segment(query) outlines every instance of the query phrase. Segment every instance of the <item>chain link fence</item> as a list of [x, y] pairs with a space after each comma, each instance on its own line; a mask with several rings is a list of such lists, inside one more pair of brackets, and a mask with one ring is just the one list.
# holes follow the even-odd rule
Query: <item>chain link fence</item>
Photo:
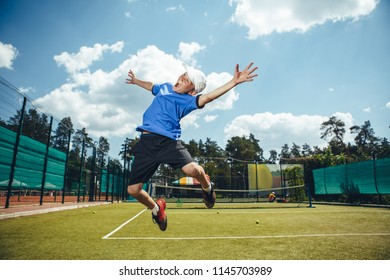
[[109, 145], [105, 138], [100, 138], [98, 142], [89, 137], [85, 129], [75, 129], [69, 117], [59, 120], [24, 95], [14, 86], [0, 76], [0, 207], [8, 208], [13, 205], [32, 204], [98, 201], [118, 201], [126, 198], [126, 191], [125, 187], [128, 174], [118, 159], [113, 159], [108, 156]]

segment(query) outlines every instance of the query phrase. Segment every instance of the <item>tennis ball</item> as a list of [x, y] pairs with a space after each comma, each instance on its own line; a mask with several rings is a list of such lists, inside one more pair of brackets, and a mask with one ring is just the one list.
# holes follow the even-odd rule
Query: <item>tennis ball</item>
[[96, 214], [96, 212], [94, 211], [91, 213]]
[[219, 214], [219, 211], [217, 211], [217, 214]]
[[256, 220], [256, 224], [259, 224], [259, 220]]

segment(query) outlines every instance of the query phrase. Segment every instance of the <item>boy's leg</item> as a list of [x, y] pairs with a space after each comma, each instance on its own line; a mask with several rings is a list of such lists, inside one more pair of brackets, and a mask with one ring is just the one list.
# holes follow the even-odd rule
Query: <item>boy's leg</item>
[[132, 151], [134, 156], [132, 167], [130, 174], [130, 184], [127, 189], [129, 194], [152, 211], [152, 218], [159, 226], [162, 231], [166, 230], [167, 226], [167, 217], [165, 213], [166, 204], [165, 200], [161, 198], [156, 201], [153, 200], [147, 192], [142, 189], [143, 182], [147, 182], [152, 176], [159, 166], [160, 162], [156, 161], [155, 155], [161, 150], [161, 137], [154, 134], [142, 134], [140, 139], [137, 143]]
[[153, 210], [153, 207], [154, 209], [156, 203], [154, 201], [149, 195], [147, 192], [142, 189], [143, 183], [138, 183], [140, 184], [129, 185], [127, 190], [128, 190], [129, 195], [130, 195], [135, 198], [141, 203], [147, 207], [148, 209]]
[[202, 166], [199, 165], [194, 162], [193, 162], [184, 166], [182, 169], [185, 174], [196, 179], [200, 183], [203, 190], [208, 190], [210, 186], [210, 182], [208, 181], [204, 170]]
[[212, 188], [209, 176], [205, 174], [204, 168], [193, 162], [190, 163], [186, 164], [182, 169], [185, 174], [198, 180], [201, 185], [203, 192], [203, 194], [204, 202], [207, 208], [211, 208], [214, 206], [216, 198], [216, 194]]
[[160, 230], [165, 231], [167, 227], [167, 217], [165, 213], [166, 203], [163, 199], [159, 199], [155, 202], [149, 195], [147, 192], [142, 189], [143, 184], [142, 183], [138, 183], [138, 184], [129, 185], [127, 190], [130, 195], [135, 198], [149, 209], [152, 211], [152, 216], [154, 221], [159, 225], [160, 229]]

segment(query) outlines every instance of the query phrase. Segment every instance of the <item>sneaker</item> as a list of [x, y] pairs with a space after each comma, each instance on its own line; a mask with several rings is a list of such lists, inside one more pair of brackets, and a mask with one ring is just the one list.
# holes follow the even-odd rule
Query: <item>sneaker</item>
[[[202, 189], [203, 200], [207, 208], [213, 208], [215, 203], [216, 197], [216, 193], [215, 193], [213, 188], [212, 187], [212, 182], [211, 184], [211, 191], [208, 193]], [[206, 177], [209, 182], [210, 182], [209, 174], [208, 176], [206, 173]]]
[[165, 231], [167, 228], [167, 216], [165, 212], [166, 207], [166, 203], [164, 199], [160, 198], [156, 201], [156, 203], [159, 207], [159, 210], [157, 215], [153, 215], [152, 213], [152, 218], [154, 222], [158, 224], [161, 231]]

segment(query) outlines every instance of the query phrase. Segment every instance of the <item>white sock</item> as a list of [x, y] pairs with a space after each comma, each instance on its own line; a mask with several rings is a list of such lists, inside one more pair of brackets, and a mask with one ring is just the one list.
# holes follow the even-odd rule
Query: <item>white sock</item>
[[152, 210], [152, 214], [155, 216], [157, 216], [159, 209], [159, 207], [156, 203], [155, 206]]
[[211, 185], [210, 182], [208, 188], [204, 189], [203, 189], [206, 193], [210, 193], [212, 188], [211, 189]]

